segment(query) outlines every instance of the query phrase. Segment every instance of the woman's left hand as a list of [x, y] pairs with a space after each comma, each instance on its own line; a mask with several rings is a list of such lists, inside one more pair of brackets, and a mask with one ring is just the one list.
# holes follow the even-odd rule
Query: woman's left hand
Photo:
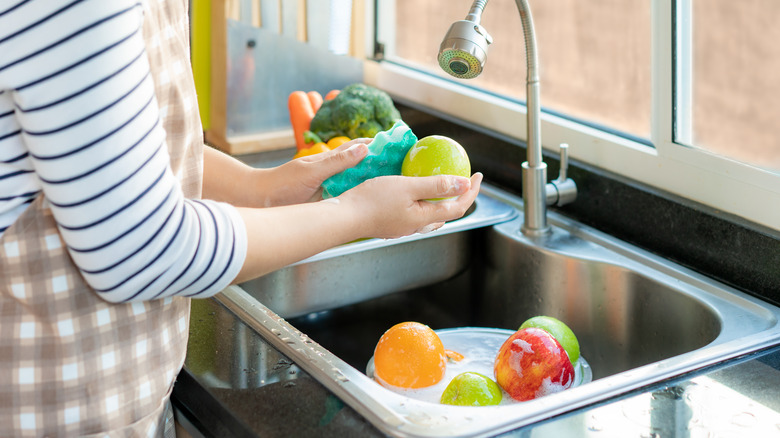
[[358, 138], [345, 143], [332, 150], [291, 160], [273, 169], [268, 169], [262, 177], [263, 191], [269, 194], [269, 197], [263, 206], [278, 206], [320, 200], [322, 190], [321, 185], [326, 179], [359, 163], [368, 153], [368, 144], [373, 140], [368, 138]]
[[368, 138], [358, 138], [343, 144], [335, 149], [295, 159], [273, 168], [254, 168], [227, 154], [207, 146], [204, 151], [204, 168], [202, 194], [203, 198], [230, 203], [238, 207], [258, 208], [297, 204], [321, 199], [321, 184], [328, 178], [359, 163], [368, 153], [368, 144], [373, 140]]

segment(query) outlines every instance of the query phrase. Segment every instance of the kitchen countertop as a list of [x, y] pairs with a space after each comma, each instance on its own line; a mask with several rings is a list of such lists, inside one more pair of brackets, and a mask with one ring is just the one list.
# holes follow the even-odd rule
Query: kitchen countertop
[[[193, 301], [188, 357], [173, 392], [173, 401], [179, 415], [183, 415], [193, 436], [279, 436], [360, 437], [383, 436], [378, 430], [268, 343], [234, 314], [213, 299]], [[780, 436], [780, 345], [628, 393], [609, 400], [512, 431], [501, 436], [666, 437], [711, 437]]]

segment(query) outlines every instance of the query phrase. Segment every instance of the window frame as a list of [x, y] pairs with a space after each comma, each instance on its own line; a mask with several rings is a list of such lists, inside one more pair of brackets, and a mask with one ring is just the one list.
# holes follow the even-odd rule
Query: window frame
[[[746, 164], [696, 148], [675, 143], [675, 128], [683, 128], [690, 119], [690, 62], [683, 62], [681, 54], [690, 52], [690, 20], [685, 19], [690, 12], [690, 0], [652, 0], [651, 5], [651, 82], [652, 92], [651, 117], [651, 147], [634, 140], [543, 111], [541, 118], [541, 136], [544, 149], [556, 154], [560, 143], [568, 143], [571, 158], [758, 224], [780, 232], [780, 174]], [[394, 39], [392, 26], [377, 26], [378, 19], [395, 21], [395, 0], [377, 0], [366, 5], [366, 31], [367, 59], [364, 70], [365, 82], [387, 91], [393, 96], [478, 125], [509, 137], [525, 141], [526, 125], [526, 107], [522, 104], [471, 88], [466, 81], [455, 82], [393, 63], [374, 59], [376, 43], [391, 44]], [[518, 77], [525, 81], [525, 72], [519, 72]], [[682, 59], [675, 66], [675, 54]], [[534, 0], [530, 0], [532, 12]], [[686, 129], [678, 129], [683, 135]]]

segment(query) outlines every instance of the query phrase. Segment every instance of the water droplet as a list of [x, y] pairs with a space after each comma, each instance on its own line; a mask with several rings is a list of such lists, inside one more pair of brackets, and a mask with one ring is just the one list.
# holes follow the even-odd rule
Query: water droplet
[[593, 415], [591, 415], [588, 422], [588, 426], [587, 428], [589, 431], [596, 432], [603, 430], [603, 427], [600, 421]]
[[286, 359], [280, 359], [272, 368], [272, 370], [275, 370], [283, 368], [288, 368], [292, 366], [293, 362], [285, 360]]

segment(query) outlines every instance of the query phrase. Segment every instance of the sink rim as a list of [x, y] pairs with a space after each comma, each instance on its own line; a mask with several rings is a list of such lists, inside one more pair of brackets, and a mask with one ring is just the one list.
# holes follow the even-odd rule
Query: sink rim
[[[383, 432], [398, 436], [488, 436], [511, 430], [689, 372], [777, 344], [780, 339], [780, 309], [749, 295], [554, 213], [549, 213], [551, 225], [619, 255], [619, 266], [629, 262], [628, 269], [640, 268], [639, 273], [649, 270], [662, 274], [661, 278], [681, 293], [691, 294], [703, 304], [712, 307], [722, 324], [721, 332], [710, 344], [695, 350], [595, 380], [589, 384], [522, 404], [522, 413], [517, 405], [475, 408], [432, 405], [397, 394], [384, 388], [306, 336], [237, 286], [231, 286], [216, 298], [276, 347]], [[740, 334], [740, 324], [723, 317], [724, 306], [743, 308], [745, 314], [763, 318], [764, 328], [746, 335]], [[483, 192], [518, 209], [522, 208], [522, 200], [484, 186]], [[520, 218], [493, 226], [518, 238], [524, 238], [519, 231]], [[423, 408], [431, 414], [419, 414]]]
[[[352, 254], [371, 250], [393, 245], [397, 245], [405, 243], [469, 230], [493, 225], [503, 222], [510, 221], [517, 217], [519, 213], [516, 208], [509, 208], [503, 203], [489, 196], [479, 193], [474, 203], [475, 207], [471, 213], [452, 221], [447, 222], [441, 227], [432, 233], [418, 233], [393, 239], [370, 238], [337, 246], [326, 250], [303, 260], [288, 265], [281, 269], [286, 269], [291, 267], [337, 257], [346, 254]], [[254, 280], [250, 280], [245, 283], [250, 283]]]

